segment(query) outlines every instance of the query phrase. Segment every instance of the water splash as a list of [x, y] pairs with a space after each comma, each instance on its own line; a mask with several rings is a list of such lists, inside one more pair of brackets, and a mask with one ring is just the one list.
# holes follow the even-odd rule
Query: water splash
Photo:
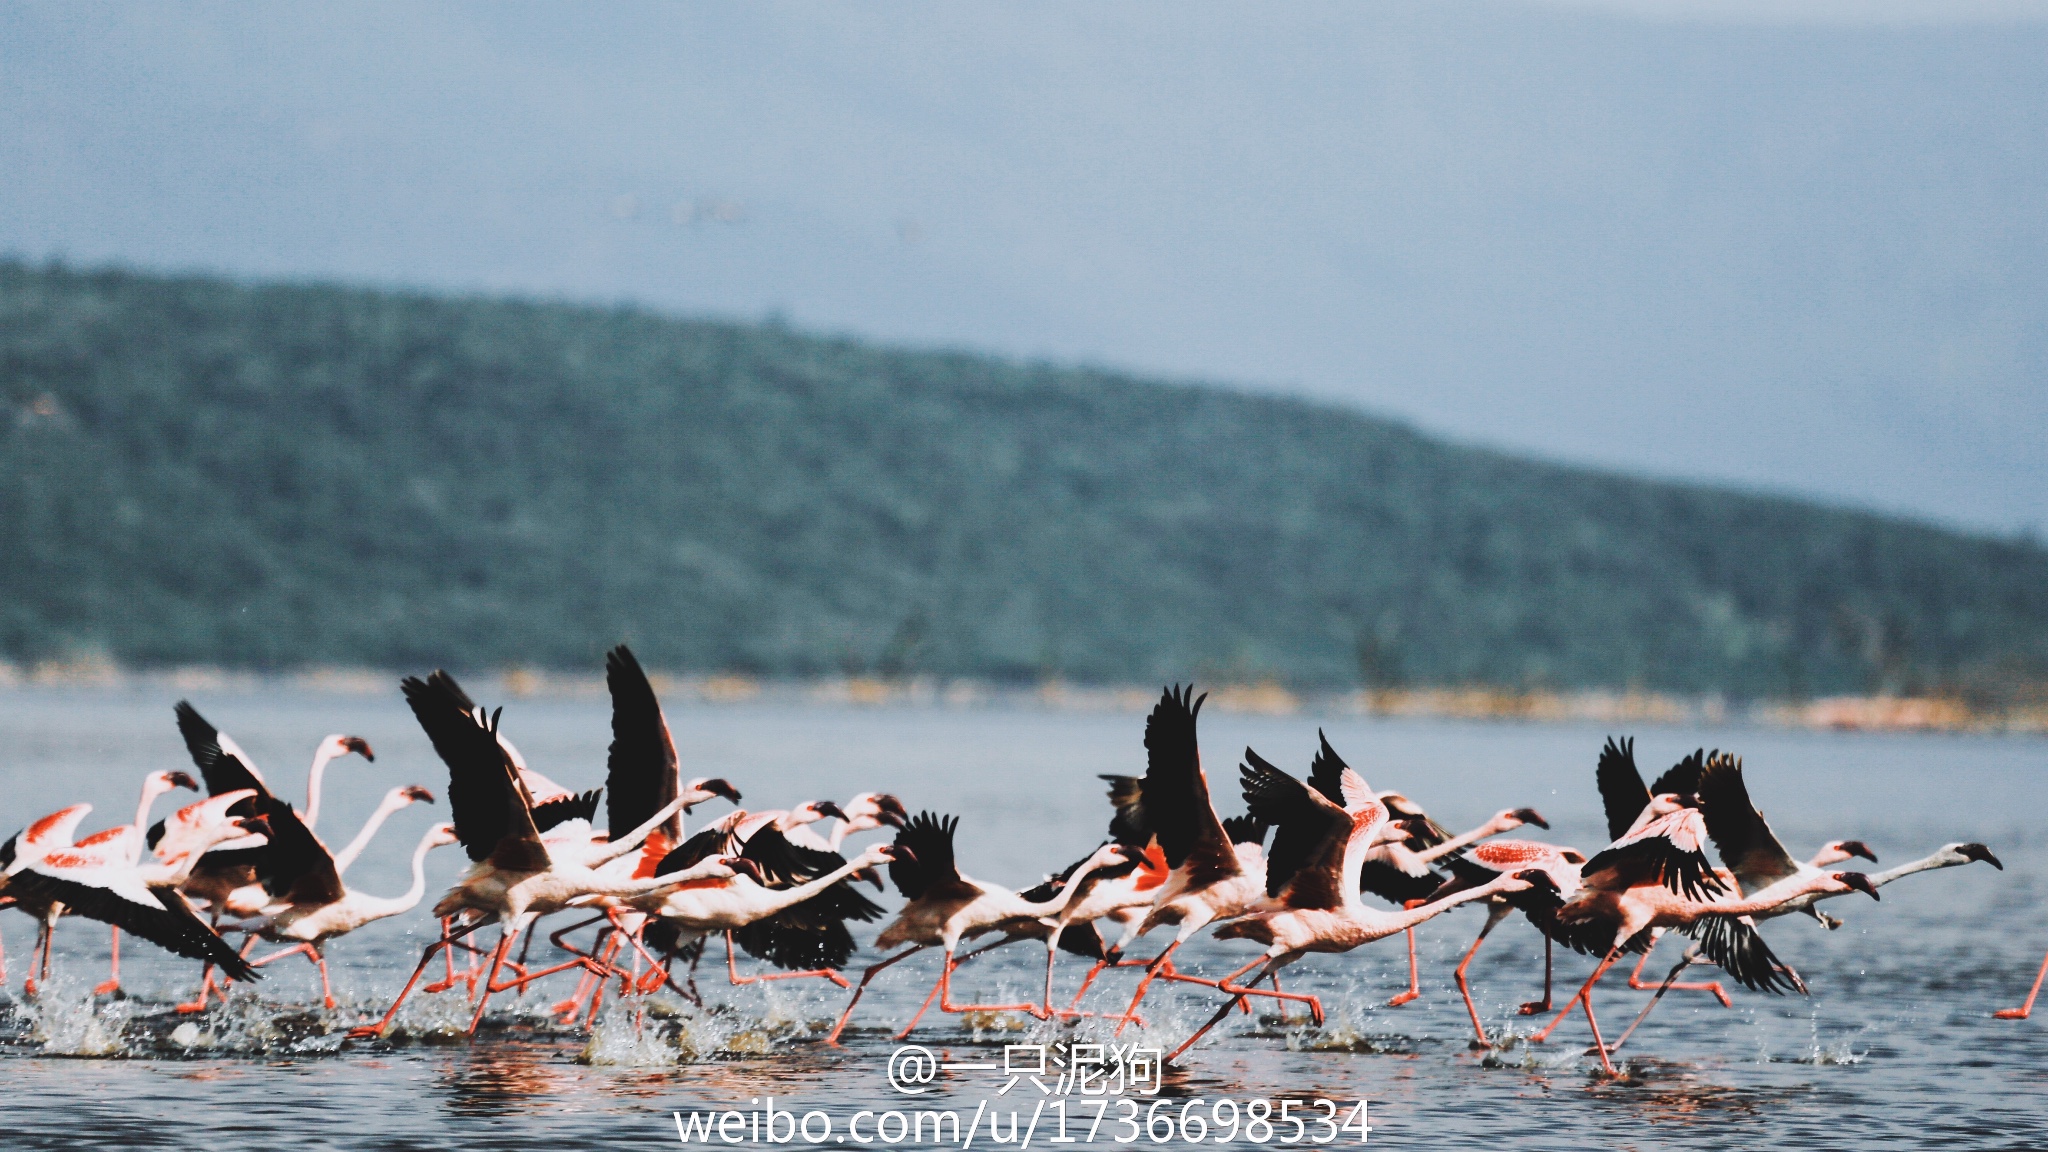
[[85, 985], [59, 979], [46, 983], [35, 998], [20, 1002], [19, 1009], [31, 1041], [40, 1044], [44, 1054], [88, 1058], [116, 1058], [133, 1054], [126, 1032], [135, 1013], [133, 1003], [124, 999], [99, 1003]]

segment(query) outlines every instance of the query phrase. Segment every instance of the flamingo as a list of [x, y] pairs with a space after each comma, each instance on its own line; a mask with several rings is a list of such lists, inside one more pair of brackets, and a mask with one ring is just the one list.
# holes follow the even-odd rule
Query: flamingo
[[343, 885], [336, 860], [297, 816], [288, 809], [269, 818], [273, 850], [265, 879], [266, 889], [279, 899], [262, 917], [234, 926], [249, 934], [251, 944], [258, 937], [288, 946], [249, 964], [255, 969], [293, 955], [304, 954], [319, 970], [324, 1006], [331, 1011], [338, 1005], [332, 994], [324, 948], [327, 942], [372, 922], [411, 911], [422, 899], [425, 891], [424, 860], [430, 849], [457, 842], [452, 824], [438, 823], [427, 830], [412, 854], [412, 886], [400, 897], [378, 897]]
[[[607, 752], [606, 809], [609, 829], [630, 829], [645, 822], [674, 800], [681, 804], [648, 835], [638, 856], [619, 857], [605, 867], [608, 874], [621, 878], [645, 878], [677, 867], [663, 865], [684, 841], [683, 816], [701, 804], [722, 797], [737, 804], [742, 794], [724, 779], [700, 777], [684, 783], [680, 778], [680, 761], [671, 730], [651, 681], [628, 645], [619, 644], [606, 654], [606, 683], [612, 706], [612, 741]], [[644, 925], [644, 914], [613, 906], [599, 916], [553, 933], [550, 940], [574, 955], [588, 955], [562, 942], [565, 934], [608, 918], [614, 925], [600, 932], [599, 939], [616, 929], [636, 936]], [[572, 1019], [577, 1003], [596, 986], [597, 972], [586, 968], [573, 995], [555, 1007]], [[689, 858], [692, 865], [706, 857], [702, 852]], [[614, 954], [621, 941], [614, 940], [611, 946]], [[529, 946], [538, 932], [528, 934]]]
[[[1166, 1058], [1175, 1061], [1252, 993], [1252, 986], [1311, 952], [1341, 953], [1400, 932], [1464, 903], [1551, 884], [1548, 874], [1538, 868], [1503, 876], [1428, 904], [1398, 912], [1381, 911], [1363, 904], [1358, 878], [1368, 850], [1384, 837], [1410, 835], [1410, 829], [1389, 823], [1386, 806], [1371, 795], [1355, 772], [1345, 769], [1338, 774], [1347, 805], [1335, 804], [1320, 791], [1263, 761], [1240, 766], [1243, 791], [1251, 815], [1275, 827], [1274, 842], [1267, 864], [1264, 908], [1218, 927], [1217, 939], [1251, 939], [1268, 946], [1264, 953], [1220, 980], [1217, 987], [1231, 996], [1215, 1015]], [[1320, 999], [1312, 994], [1276, 992], [1271, 995], [1308, 1004], [1314, 1022], [1320, 1026], [1325, 1016]]]
[[[1532, 808], [1503, 809], [1478, 827], [1454, 836], [1427, 815], [1421, 806], [1396, 791], [1380, 791], [1374, 796], [1387, 810], [1389, 820], [1406, 824], [1409, 835], [1374, 844], [1368, 851], [1361, 866], [1360, 882], [1362, 890], [1398, 906], [1429, 898], [1445, 881], [1431, 870], [1431, 865], [1477, 842], [1532, 824], [1548, 830], [1548, 822]], [[1332, 802], [1344, 808], [1338, 780], [1348, 766], [1319, 728], [1319, 750], [1311, 766], [1310, 783]], [[1389, 999], [1387, 1007], [1398, 1007], [1420, 997], [1419, 968], [1413, 929], [1405, 933], [1410, 981], [1408, 988]]]
[[[1875, 854], [1859, 841], [1834, 841], [1824, 846], [1811, 863], [1801, 863], [1791, 858], [1749, 796], [1740, 760], [1718, 755], [1709, 758], [1697, 786], [1707, 831], [1738, 891], [1757, 892], [1797, 881], [1810, 882], [1830, 865], [1858, 856], [1876, 862]], [[1815, 902], [1843, 894], [1845, 890], [1820, 887], [1750, 915], [1752, 922], [1798, 913], [1808, 914], [1833, 929], [1842, 922], [1819, 912]], [[1659, 1002], [1678, 975], [1701, 958], [1699, 949], [1688, 949], [1612, 1049], [1619, 1049]], [[1970, 857], [1957, 852], [1959, 863], [1984, 858], [2003, 868], [1983, 845], [1957, 845], [1982, 853]], [[1882, 877], [1868, 876], [1870, 894], [1875, 898], [1877, 887], [1911, 871], [1897, 870]]]
[[[792, 835], [791, 842], [838, 852], [849, 835], [861, 832], [886, 828], [899, 828], [908, 820], [908, 813], [901, 800], [892, 794], [876, 792], [861, 792], [839, 807], [843, 813], [821, 845], [812, 845]], [[805, 828], [798, 834], [813, 834], [811, 829]]]
[[[131, 866], [138, 864], [147, 845], [150, 812], [156, 799], [175, 788], [199, 792], [199, 784], [185, 772], [172, 770], [149, 773], [144, 779], [134, 822], [128, 825], [119, 825], [87, 837], [76, 844], [80, 848], [98, 848], [116, 862]], [[110, 977], [94, 988], [94, 995], [110, 994], [120, 991], [120, 929], [118, 925], [110, 925]], [[24, 990], [33, 995], [34, 980]], [[50, 910], [61, 917], [62, 907]]]
[[1701, 813], [1694, 807], [1683, 808], [1650, 821], [1596, 855], [1583, 866], [1581, 890], [1555, 913], [1560, 935], [1580, 951], [1604, 953], [1603, 958], [1557, 1019], [1530, 1039], [1540, 1042], [1574, 1006], [1584, 1006], [1604, 1070], [1612, 1076], [1613, 1067], [1590, 1005], [1590, 990], [1624, 952], [1645, 948], [1652, 928], [1678, 928], [1691, 934], [1706, 957], [1751, 989], [1778, 993], [1788, 988], [1805, 991], [1799, 976], [1771, 953], [1749, 918], [1815, 891], [1877, 893], [1866, 875], [1852, 872], [1822, 872], [1794, 877], [1743, 898], [1735, 898], [1707, 861], [1702, 849], [1707, 835]]
[[[1618, 741], [1609, 735], [1596, 764], [1596, 780], [1608, 826], [1610, 842], [1618, 841], [1654, 819], [1677, 811], [1688, 797], [1695, 795], [1707, 761], [1705, 749], [1697, 749], [1660, 775], [1653, 784], [1645, 786], [1634, 759], [1633, 738], [1625, 737]], [[1645, 990], [1655, 987], [1642, 981], [1641, 974], [1663, 929], [1654, 929], [1627, 981], [1630, 989]], [[1732, 1007], [1733, 1001], [1719, 980], [1699, 983], [1667, 984], [1666, 989], [1710, 992], [1723, 1007]], [[1549, 981], [1552, 938], [1546, 933], [1546, 984], [1544, 1000], [1532, 1007], [1524, 1005], [1526, 1015], [1548, 1010], [1551, 1006]]]
[[1524, 1016], [1550, 1008], [1551, 942], [1554, 911], [1562, 901], [1571, 898], [1580, 887], [1580, 869], [1588, 859], [1578, 850], [1525, 840], [1492, 840], [1444, 861], [1455, 876], [1426, 899], [1439, 900], [1454, 893], [1484, 885], [1499, 876], [1530, 869], [1541, 869], [1551, 881], [1548, 886], [1494, 896], [1486, 902], [1487, 919], [1453, 974], [1474, 1027], [1477, 1047], [1491, 1046], [1470, 992], [1467, 970], [1487, 936], [1508, 915], [1519, 908], [1545, 938], [1545, 999], [1520, 1006]]
[[201, 855], [217, 843], [267, 834], [264, 818], [233, 816], [229, 811], [254, 797], [251, 791], [228, 792], [183, 808], [169, 817], [152, 857], [140, 861], [127, 857], [118, 840], [87, 846], [59, 843], [88, 811], [90, 805], [77, 805], [43, 818], [8, 844], [16, 849], [6, 871], [6, 890], [22, 907], [46, 910], [41, 969], [46, 980], [50, 963], [48, 929], [63, 910], [114, 925], [180, 955], [220, 965], [233, 979], [250, 980], [256, 976], [197, 914], [177, 890]]
[[[762, 829], [735, 850], [730, 829], [711, 828], [680, 848], [656, 869], [657, 876], [683, 871], [709, 855], [734, 851], [746, 867], [730, 878], [700, 881], [624, 902], [654, 918], [648, 936], [671, 955], [686, 938], [701, 939], [717, 932], [725, 935], [729, 981], [735, 985], [817, 976], [847, 987], [839, 972], [856, 947], [844, 922], [879, 918], [882, 910], [852, 889], [848, 880], [898, 858], [900, 850], [893, 844], [874, 844], [850, 861], [834, 853], [817, 851], [793, 843], [772, 827]], [[734, 940], [747, 951], [785, 971], [744, 977], [738, 973]]]
[[[174, 708], [179, 730], [210, 794], [217, 796], [230, 791], [254, 790], [256, 814], [264, 815], [289, 806], [273, 794], [251, 757], [226, 735], [214, 727], [187, 701], [180, 700]], [[263, 844], [231, 841], [221, 845], [199, 861], [183, 888], [187, 895], [205, 901], [216, 924], [224, 911], [243, 916], [258, 915], [269, 901], [257, 878], [266, 849]], [[358, 738], [337, 736], [324, 739], [309, 776], [309, 807], [317, 806], [318, 786], [326, 765], [340, 754], [336, 749], [368, 752], [368, 745]]]
[[425, 681], [409, 676], [401, 686], [408, 703], [450, 771], [449, 799], [458, 838], [473, 864], [433, 908], [437, 917], [472, 914], [466, 926], [448, 929], [424, 951], [418, 966], [382, 1020], [351, 1032], [360, 1037], [383, 1035], [435, 953], [490, 922], [501, 924], [501, 936], [482, 981], [468, 1032], [475, 1034], [493, 994], [569, 967], [591, 967], [586, 956], [498, 986], [497, 980], [512, 945], [537, 916], [601, 898], [642, 895], [702, 876], [731, 874], [725, 858], [713, 858], [687, 873], [642, 879], [617, 877], [602, 870], [613, 860], [639, 849], [646, 837], [682, 807], [682, 797], [671, 799], [639, 826], [598, 846], [585, 829], [558, 829], [558, 834], [544, 841], [534, 821], [534, 800], [499, 736], [494, 713], [487, 723], [446, 675], [437, 671]]
[[23, 903], [9, 890], [12, 877], [52, 853], [67, 850], [73, 846], [77, 827], [92, 810], [91, 804], [75, 804], [39, 818], [0, 845], [0, 898], [35, 918], [39, 927], [37, 944], [31, 951], [30, 971], [25, 990], [32, 993], [39, 968], [47, 968], [46, 931], [63, 910], [61, 905], [44, 902]]
[[1171, 958], [1178, 948], [1211, 922], [1254, 911], [1265, 897], [1266, 867], [1264, 852], [1257, 844], [1234, 843], [1212, 803], [1197, 741], [1197, 716], [1206, 696], [1194, 697], [1192, 687], [1168, 687], [1148, 718], [1145, 737], [1149, 765], [1136, 802], [1142, 806], [1145, 824], [1160, 848], [1170, 873], [1144, 916], [1119, 940], [1118, 951], [1159, 924], [1178, 924], [1175, 939], [1150, 961], [1118, 1028], [1119, 1033], [1133, 1019], [1153, 980], [1158, 977], [1196, 983], [1211, 982], [1175, 972]]
[[[959, 819], [922, 812], [900, 829], [895, 841], [896, 854], [889, 867], [890, 877], [909, 902], [877, 938], [875, 947], [884, 951], [907, 944], [903, 951], [867, 968], [826, 1042], [835, 1044], [867, 986], [880, 972], [931, 946], [944, 948], [936, 991], [942, 1012], [1021, 1011], [1045, 1018], [1038, 1004], [956, 1005], [950, 999], [950, 977], [957, 964], [955, 953], [961, 941], [1027, 921], [1058, 915], [1081, 888], [1073, 881], [1048, 900], [1034, 902], [1007, 888], [965, 877], [955, 865], [954, 834]], [[1094, 852], [1075, 876], [1075, 881], [1098, 869], [1123, 862], [1132, 856], [1127, 847], [1111, 842]], [[921, 1008], [898, 1036], [907, 1036], [925, 1010]]]

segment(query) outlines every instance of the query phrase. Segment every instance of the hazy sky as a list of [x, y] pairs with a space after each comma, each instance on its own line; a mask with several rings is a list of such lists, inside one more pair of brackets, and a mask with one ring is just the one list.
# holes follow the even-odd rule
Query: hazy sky
[[1791, 490], [2005, 531], [2048, 528], [2048, 31], [2042, 4], [1584, 2], [1575, 4], [1205, 4], [7, 5], [0, 15], [0, 254], [561, 296], [751, 318], [777, 311], [800, 326], [1314, 394], [1400, 417], [1455, 438], [1634, 470]]

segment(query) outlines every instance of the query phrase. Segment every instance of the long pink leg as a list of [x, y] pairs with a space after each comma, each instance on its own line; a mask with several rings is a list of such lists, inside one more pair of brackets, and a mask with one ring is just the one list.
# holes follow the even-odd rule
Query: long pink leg
[[[1570, 1012], [1572, 1008], [1583, 1003], [1590, 1007], [1590, 990], [1622, 954], [1622, 947], [1618, 944], [1608, 952], [1582, 987], [1577, 991], [1557, 1017], [1548, 1026], [1529, 1038], [1531, 1042], [1544, 1042], [1548, 1036]], [[1604, 1062], [1606, 1058], [1603, 1050], [1602, 1057]]]
[[518, 932], [516, 921], [509, 921], [506, 925], [506, 930], [494, 952], [477, 1001], [476, 1009], [467, 1032], [474, 1036], [485, 1014], [489, 998], [495, 991], [503, 990], [496, 987], [496, 980]]
[[[895, 1038], [900, 1040], [908, 1036], [939, 996], [944, 980], [935, 983], [918, 1010]], [[993, 943], [985, 945], [957, 958], [953, 962], [954, 968], [986, 953], [1026, 937], [1007, 935]]]
[[437, 951], [444, 950], [462, 937], [482, 927], [486, 922], [481, 919], [458, 930], [453, 937], [445, 935], [426, 948], [419, 963], [397, 998], [384, 1016], [377, 1024], [360, 1026], [349, 1031], [349, 1038], [369, 1038], [383, 1035], [405, 1000], [411, 992]]
[[825, 1043], [835, 1045], [853, 1010], [869, 982], [883, 970], [930, 946], [928, 945], [914, 945], [904, 951], [865, 970], [863, 977], [831, 1033], [825, 1039]]
[[1419, 970], [1417, 958], [1415, 934], [1413, 927], [1406, 931], [1408, 962], [1410, 978], [1409, 988], [1389, 999], [1387, 1007], [1398, 1007], [1419, 998], [1420, 993], [1419, 980]]
[[1124, 1014], [1124, 1018], [1119, 1024], [1113, 1035], [1120, 1035], [1122, 1031], [1137, 1014], [1138, 1008], [1153, 981], [1161, 972], [1162, 968], [1170, 968], [1172, 954], [1180, 945], [1181, 941], [1176, 939], [1148, 964], [1145, 974], [1137, 988], [1133, 998]]
[[728, 930], [725, 934], [728, 958], [729, 982], [734, 985], [740, 985], [778, 980], [816, 977], [827, 979], [843, 989], [851, 986], [838, 971], [828, 968], [762, 974], [744, 977], [737, 972], [732, 931]]
[[1618, 1051], [1627, 1041], [1636, 1029], [1657, 1005], [1667, 990], [1680, 986], [1673, 982], [1680, 973], [1694, 962], [1693, 954], [1689, 951], [1673, 968], [1651, 998], [1624, 1032], [1608, 1050], [1609, 1052]]
[[1732, 999], [1720, 982], [1671, 983], [1669, 979], [1658, 985], [1643, 982], [1640, 977], [1660, 937], [1652, 940], [1628, 978], [1628, 987], [1634, 990], [1654, 990], [1709, 991], [1718, 999], [1723, 1007], [1732, 1007]]
[[1488, 924], [1476, 938], [1459, 964], [1454, 971], [1454, 979], [1462, 995], [1474, 1028], [1477, 1046], [1483, 1048], [1488, 1047], [1490, 1043], [1484, 1031], [1482, 1022], [1470, 993], [1467, 975], [1467, 969], [1486, 938], [1495, 921], [1489, 920]]
[[923, 1016], [937, 999], [941, 989], [941, 983], [936, 981], [916, 1012], [894, 1038], [899, 1041], [905, 1038], [917, 1025]]
[[1271, 975], [1276, 969], [1256, 973], [1242, 984], [1235, 983], [1237, 978], [1258, 965], [1272, 963], [1272, 957], [1260, 956], [1217, 982], [1217, 987], [1233, 996], [1212, 1017], [1185, 1042], [1166, 1057], [1167, 1062], [1173, 1062], [1250, 995], [1263, 995], [1304, 1002], [1309, 1005], [1313, 1022], [1319, 1026], [1324, 1020], [1324, 1012], [1318, 997], [1307, 994], [1287, 993], [1276, 990], [1270, 993], [1254, 992], [1252, 986]]
[[961, 1013], [972, 1011], [1024, 1011], [1039, 1019], [1044, 1019], [1039, 1006], [1034, 1002], [1014, 1004], [972, 1004], [956, 1005], [950, 1001], [950, 977], [958, 962], [949, 950], [946, 956], [940, 982], [941, 992], [939, 1008], [944, 1012]]
[[1546, 932], [1544, 936], [1545, 947], [1544, 992], [1542, 1001], [1527, 1002], [1519, 1006], [1518, 1015], [1532, 1015], [1548, 1011], [1552, 1006], [1552, 979], [1554, 942]]
[[[1589, 989], [1581, 993], [1581, 1000], [1595, 1043], [1595, 1048], [1600, 1057], [1604, 1070], [1610, 1077], [1616, 1074], [1601, 1036], [1598, 1024], [1592, 1009]], [[1600, 974], [1596, 969], [1595, 979]]]
[[49, 951], [54, 922], [54, 919], [43, 919], [36, 948], [32, 953], [28, 976], [25, 982], [24, 993], [33, 997], [40, 982], [47, 981], [49, 968]]
[[2044, 978], [2048, 978], [2048, 957], [2044, 957], [2043, 964], [2023, 1005], [2015, 1009], [2002, 1009], [1994, 1012], [1993, 1017], [2003, 1019], [2024, 1019], [2028, 1018], [2043, 984]]
[[118, 926], [111, 926], [110, 948], [111, 952], [109, 979], [94, 987], [94, 995], [105, 995], [120, 990], [120, 950], [119, 946], [120, 932]]

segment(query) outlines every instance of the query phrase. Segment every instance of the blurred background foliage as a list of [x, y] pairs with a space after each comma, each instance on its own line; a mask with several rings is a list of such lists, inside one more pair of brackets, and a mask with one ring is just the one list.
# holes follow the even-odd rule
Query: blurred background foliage
[[[1337, 406], [954, 352], [899, 350], [761, 325], [675, 319], [632, 310], [74, 269], [0, 262], [0, 655], [26, 662], [96, 652], [137, 667], [196, 664], [272, 669], [318, 664], [586, 667], [622, 638], [655, 667], [768, 674], [967, 675], [1006, 680], [1270, 679], [1306, 686], [1628, 687], [1775, 697], [1845, 691], [1997, 693], [2048, 670], [2048, 549], [1798, 500], [1612, 475], [1459, 446]], [[1670, 454], [1712, 453], [1712, 443], [1671, 443]]]

